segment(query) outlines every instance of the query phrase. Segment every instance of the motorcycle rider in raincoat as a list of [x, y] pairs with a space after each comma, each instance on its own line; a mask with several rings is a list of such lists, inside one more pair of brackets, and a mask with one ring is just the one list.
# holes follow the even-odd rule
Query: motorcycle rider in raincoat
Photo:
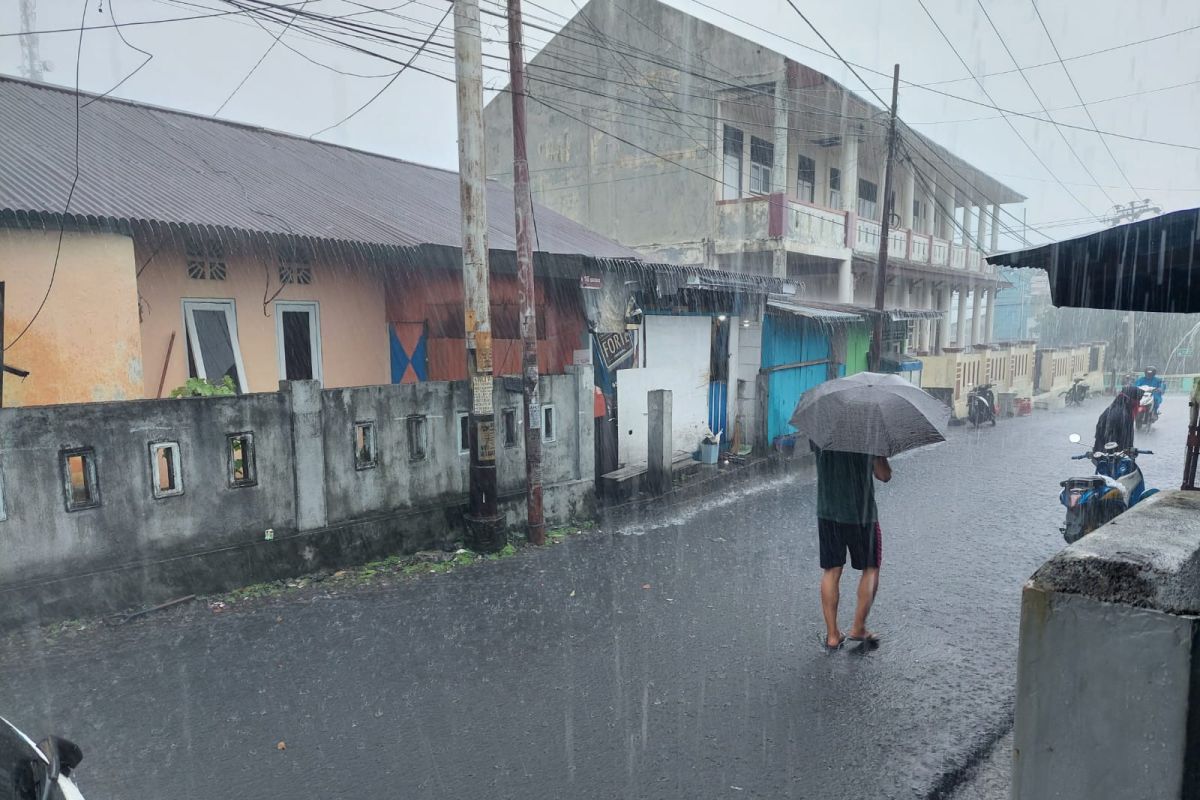
[[1139, 387], [1148, 387], [1156, 390], [1153, 395], [1154, 401], [1154, 410], [1155, 418], [1157, 419], [1162, 401], [1166, 390], [1166, 383], [1164, 379], [1157, 375], [1157, 371], [1154, 366], [1147, 367], [1142, 377], [1138, 378], [1135, 385]]

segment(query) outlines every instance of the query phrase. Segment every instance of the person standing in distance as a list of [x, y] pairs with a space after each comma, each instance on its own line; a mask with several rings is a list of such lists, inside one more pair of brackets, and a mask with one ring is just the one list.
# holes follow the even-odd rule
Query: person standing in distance
[[[811, 445], [816, 457], [818, 488], [817, 516], [822, 574], [820, 590], [821, 602], [826, 629], [824, 644], [828, 651], [838, 650], [847, 639], [875, 645], [880, 639], [865, 626], [877, 592], [882, 554], [882, 537], [874, 493], [874, 480], [889, 482], [893, 472], [886, 458], [867, 454], [821, 449]], [[837, 625], [841, 578], [848, 551], [853, 568], [861, 572], [857, 593], [857, 604], [852, 625], [847, 635]]]

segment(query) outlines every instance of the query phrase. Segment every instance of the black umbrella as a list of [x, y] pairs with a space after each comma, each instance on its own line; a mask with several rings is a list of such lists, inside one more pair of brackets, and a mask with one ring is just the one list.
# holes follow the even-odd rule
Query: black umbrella
[[944, 441], [950, 410], [945, 404], [897, 375], [864, 372], [849, 377], [828, 381], [804, 393], [791, 419], [791, 424], [819, 448], [862, 453], [889, 457], [908, 450]]

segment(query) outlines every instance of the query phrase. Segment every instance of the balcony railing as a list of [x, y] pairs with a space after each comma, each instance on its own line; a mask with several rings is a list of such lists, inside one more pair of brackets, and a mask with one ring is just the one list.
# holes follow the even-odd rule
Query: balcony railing
[[[877, 254], [882, 231], [880, 223], [848, 212], [828, 209], [775, 194], [718, 202], [718, 239], [728, 243], [781, 238], [791, 247], [843, 249], [850, 244], [854, 252], [872, 256]], [[995, 272], [985, 261], [982, 253], [934, 236], [905, 229], [891, 229], [889, 233], [889, 259], [989, 274]], [[847, 223], [853, 223], [853, 236], [847, 237]]]

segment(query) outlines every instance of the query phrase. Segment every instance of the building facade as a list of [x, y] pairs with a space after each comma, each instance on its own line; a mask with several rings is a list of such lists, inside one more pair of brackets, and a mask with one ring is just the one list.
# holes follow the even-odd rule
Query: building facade
[[[881, 232], [886, 115], [824, 75], [767, 48], [653, 0], [592, 0], [531, 60], [528, 136], [533, 193], [536, 200], [656, 260], [779, 278], [797, 287], [800, 300], [874, 306], [874, 274]], [[992, 341], [993, 299], [1003, 282], [982, 256], [998, 247], [1002, 206], [1025, 198], [902, 124], [894, 186], [886, 306], [904, 330], [891, 349], [926, 353]], [[502, 92], [485, 108], [490, 176], [507, 182], [512, 138], [510, 99]]]

